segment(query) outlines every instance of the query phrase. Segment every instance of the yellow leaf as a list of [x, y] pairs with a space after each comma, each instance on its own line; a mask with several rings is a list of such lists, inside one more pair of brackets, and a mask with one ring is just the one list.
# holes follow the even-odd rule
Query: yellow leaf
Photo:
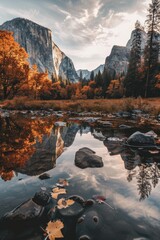
[[66, 208], [74, 204], [75, 202], [75, 201], [70, 199], [66, 200], [64, 198], [60, 198], [62, 199], [59, 199], [57, 205], [58, 209], [61, 209]]
[[46, 231], [50, 240], [55, 240], [57, 238], [62, 238], [64, 237], [61, 231], [62, 228], [64, 228], [64, 224], [59, 220], [58, 220], [54, 222], [52, 222], [50, 221], [47, 226], [46, 229]]
[[51, 194], [52, 196], [52, 198], [57, 199], [58, 195], [62, 194], [66, 194], [66, 189], [60, 188], [56, 187], [58, 188], [55, 188], [53, 189]]

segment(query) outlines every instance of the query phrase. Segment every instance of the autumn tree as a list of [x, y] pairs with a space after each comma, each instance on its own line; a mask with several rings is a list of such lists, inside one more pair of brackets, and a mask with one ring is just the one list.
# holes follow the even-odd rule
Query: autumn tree
[[34, 99], [40, 99], [38, 98], [44, 99], [48, 99], [51, 94], [52, 86], [52, 82], [49, 78], [48, 80], [48, 74], [47, 72], [43, 73], [44, 72], [38, 72], [38, 69], [36, 65], [33, 65], [29, 72], [28, 83], [28, 87], [30, 94], [32, 94]]
[[135, 25], [135, 29], [133, 33], [133, 36], [132, 45], [130, 57], [128, 70], [124, 81], [125, 90], [125, 94], [128, 98], [130, 96], [134, 97], [137, 97], [139, 94], [140, 82], [141, 84], [139, 77], [139, 69], [141, 65], [141, 48], [142, 36], [141, 36], [143, 29], [139, 21], [137, 21]]
[[158, 35], [160, 31], [160, 4], [159, 0], [152, 0], [152, 2], [149, 6], [147, 18], [146, 22], [147, 26], [147, 32], [148, 38], [147, 45], [146, 45], [144, 57], [145, 57], [146, 79], [145, 88], [145, 97], [147, 97], [151, 95], [154, 87], [155, 81], [155, 76], [157, 73], [158, 62], [159, 48], [158, 39]]
[[0, 30], [0, 97], [3, 99], [9, 98], [13, 98], [18, 92], [25, 82], [28, 77], [29, 67], [29, 65], [27, 61], [28, 56], [24, 49], [17, 43], [14, 40], [12, 33]]

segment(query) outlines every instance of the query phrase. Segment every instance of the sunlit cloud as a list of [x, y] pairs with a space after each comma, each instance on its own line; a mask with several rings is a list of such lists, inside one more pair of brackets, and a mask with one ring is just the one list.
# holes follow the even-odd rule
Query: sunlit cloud
[[51, 29], [53, 34], [53, 39], [58, 46], [70, 57], [72, 58], [76, 68], [87, 68], [91, 70], [99, 65], [104, 63], [105, 59], [110, 52], [113, 45], [121, 45], [125, 46], [130, 37], [131, 32], [134, 28], [134, 24], [138, 18], [143, 25], [146, 17], [148, 5], [151, 0], [141, 0], [143, 1], [132, 0], [134, 1], [126, 0], [121, 1], [117, 0], [71, 0], [67, 1], [61, 0], [58, 1], [54, 0], [48, 0], [44, 1], [40, 0], [28, 0], [27, 2], [23, 0], [17, 0], [16, 3], [11, 0], [0, 0], [0, 9], [1, 13], [0, 20], [0, 24], [15, 17], [24, 17]]

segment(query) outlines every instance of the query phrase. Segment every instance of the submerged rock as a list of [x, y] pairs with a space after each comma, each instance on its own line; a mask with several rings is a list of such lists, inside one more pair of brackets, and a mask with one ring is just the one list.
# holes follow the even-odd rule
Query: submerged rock
[[51, 197], [49, 192], [41, 190], [42, 191], [37, 192], [34, 196], [32, 200], [39, 205], [43, 206], [47, 206], [45, 205], [49, 204]]
[[148, 135], [140, 132], [138, 131], [134, 133], [128, 138], [127, 143], [128, 145], [138, 147], [146, 147], [155, 146], [155, 141], [153, 136], [152, 135]]
[[45, 174], [41, 174], [39, 177], [40, 181], [41, 180], [49, 179], [50, 177], [51, 176], [47, 173], [43, 173]]
[[4, 215], [3, 220], [5, 222], [10, 222], [12, 221], [13, 223], [18, 221], [18, 222], [31, 220], [40, 218], [42, 216], [44, 209], [44, 207], [37, 204], [31, 199], [29, 199], [29, 200], [23, 203], [19, 206], [11, 211]]
[[103, 162], [101, 157], [96, 155], [94, 151], [88, 148], [85, 147], [80, 149], [76, 152], [75, 159], [75, 165], [78, 167], [83, 169], [89, 167], [93, 168], [98, 167], [103, 167]]
[[50, 195], [47, 191], [39, 191], [41, 192], [37, 192], [33, 198], [28, 200], [17, 207], [11, 211], [7, 213], [1, 218], [1, 222], [4, 223], [11, 223], [13, 224], [17, 222], [20, 222], [21, 224], [27, 222], [31, 223], [33, 220], [37, 220], [36, 221], [42, 217], [45, 211], [45, 206], [47, 206], [51, 200]]

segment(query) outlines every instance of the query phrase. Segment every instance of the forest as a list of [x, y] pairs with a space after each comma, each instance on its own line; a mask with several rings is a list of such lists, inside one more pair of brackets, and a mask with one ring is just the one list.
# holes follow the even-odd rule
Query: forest
[[142, 37], [141, 33], [144, 29], [138, 20], [136, 23], [133, 38], [128, 69], [126, 75], [124, 72], [119, 75], [109, 73], [107, 69], [104, 69], [103, 74], [99, 71], [97, 75], [94, 76], [94, 72], [92, 70], [89, 81], [82, 78], [82, 73], [80, 72], [79, 82], [74, 83], [61, 79], [49, 78], [47, 70], [44, 72], [38, 72], [38, 68], [36, 65], [30, 66], [28, 60], [28, 56], [26, 52], [15, 40], [11, 32], [4, 31], [0, 30], [0, 100], [11, 99], [18, 96], [25, 96], [31, 99], [35, 100], [39, 99], [43, 100], [62, 99], [88, 99], [111, 98], [134, 97], [134, 98], [141, 97], [145, 98], [152, 97], [160, 97], [160, 63], [159, 59], [160, 53], [159, 54], [160, 32], [160, 4], [158, 0], [155, 0], [149, 5], [148, 14], [146, 18], [145, 26], [147, 34], [147, 42], [144, 50], [142, 50]]

